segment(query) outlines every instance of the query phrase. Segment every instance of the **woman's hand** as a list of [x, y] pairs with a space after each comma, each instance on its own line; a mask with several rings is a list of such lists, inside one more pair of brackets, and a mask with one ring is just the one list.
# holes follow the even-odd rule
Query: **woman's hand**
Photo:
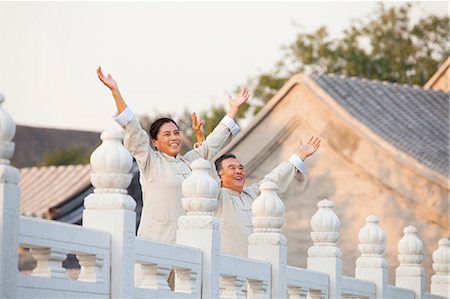
[[101, 67], [100, 65], [97, 69], [97, 74], [99, 79], [112, 91], [118, 90], [118, 86], [116, 82], [109, 73], [106, 77], [102, 72]]
[[192, 127], [196, 135], [197, 143], [200, 144], [201, 144], [204, 139], [203, 122], [203, 120], [199, 119], [197, 119], [197, 116], [195, 112], [192, 112]]
[[116, 107], [118, 111], [118, 113], [121, 113], [127, 106], [120, 92], [117, 84], [110, 74], [109, 74], [105, 77], [103, 73], [102, 72], [100, 65], [97, 69], [97, 75], [101, 82], [103, 82], [111, 91], [115, 101]]
[[235, 99], [234, 99], [230, 96], [228, 96], [228, 99], [229, 109], [227, 113], [228, 116], [234, 119], [235, 118], [240, 107], [249, 99], [250, 95], [250, 93], [248, 89], [244, 88], [245, 89], [241, 90], [237, 98]]

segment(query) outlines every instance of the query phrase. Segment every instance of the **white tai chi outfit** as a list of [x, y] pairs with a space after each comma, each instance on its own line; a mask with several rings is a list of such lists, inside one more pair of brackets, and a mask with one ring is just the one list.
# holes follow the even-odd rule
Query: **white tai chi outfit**
[[[140, 171], [140, 180], [143, 191], [143, 206], [140, 224], [138, 230], [138, 236], [154, 240], [171, 243], [175, 243], [178, 217], [185, 213], [181, 205], [182, 191], [181, 186], [185, 178], [191, 174], [190, 163], [197, 159], [201, 158], [211, 161], [218, 152], [224, 147], [231, 136], [236, 134], [241, 130], [232, 118], [225, 116], [216, 127], [199, 146], [188, 152], [183, 156], [179, 155], [175, 157], [156, 151], [151, 148], [148, 134], [142, 128], [131, 110], [127, 107], [123, 112], [113, 118], [124, 128], [124, 145], [136, 160]], [[214, 168], [211, 173], [217, 175]]]
[[218, 200], [218, 205], [215, 212], [216, 217], [220, 218], [221, 240], [221, 249], [222, 253], [238, 256], [246, 257], [248, 250], [248, 238], [253, 231], [252, 216], [252, 202], [259, 196], [260, 192], [259, 188], [262, 183], [266, 181], [271, 181], [277, 184], [279, 188], [278, 192], [284, 192], [292, 181], [298, 172], [304, 173], [305, 169], [303, 162], [295, 153], [289, 160], [282, 163], [264, 177], [264, 179], [258, 183], [253, 184], [243, 189], [241, 193], [228, 188], [222, 187]]

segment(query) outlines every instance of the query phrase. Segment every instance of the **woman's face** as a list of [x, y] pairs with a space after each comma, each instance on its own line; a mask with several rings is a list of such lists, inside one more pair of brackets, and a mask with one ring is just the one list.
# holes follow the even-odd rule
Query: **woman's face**
[[168, 122], [163, 124], [160, 128], [159, 132], [157, 134], [157, 140], [153, 139], [152, 140], [153, 145], [161, 152], [171, 156], [175, 156], [179, 154], [181, 150], [183, 143], [182, 136], [178, 128], [173, 122]]

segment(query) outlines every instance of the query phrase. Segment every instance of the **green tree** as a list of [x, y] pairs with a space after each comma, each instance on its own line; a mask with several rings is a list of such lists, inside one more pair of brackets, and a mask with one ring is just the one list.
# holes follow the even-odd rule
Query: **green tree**
[[311, 33], [300, 32], [293, 43], [284, 48], [285, 59], [277, 63], [273, 71], [258, 75], [251, 80], [254, 96], [261, 100], [254, 111], [258, 111], [281, 87], [293, 74], [302, 72], [309, 73], [329, 73], [402, 83], [422, 85], [428, 80], [449, 55], [449, 16], [439, 17], [432, 15], [425, 16], [413, 24], [410, 17], [412, 4], [408, 3], [402, 6], [386, 8], [381, 2], [368, 18], [356, 21], [347, 29], [343, 33], [343, 37], [339, 39], [334, 39], [330, 37], [326, 27], [321, 27]]
[[89, 164], [90, 157], [92, 150], [82, 147], [71, 147], [64, 149], [59, 149], [52, 152], [45, 152], [41, 161], [36, 165], [40, 166], [63, 165], [85, 164]]

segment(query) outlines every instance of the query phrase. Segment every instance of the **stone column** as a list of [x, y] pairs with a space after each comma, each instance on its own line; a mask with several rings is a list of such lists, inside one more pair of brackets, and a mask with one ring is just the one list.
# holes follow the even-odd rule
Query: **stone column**
[[17, 252], [18, 248], [19, 220], [19, 210], [20, 194], [18, 184], [20, 175], [18, 170], [10, 165], [10, 159], [14, 152], [15, 145], [12, 141], [15, 134], [16, 125], [14, 121], [11, 117], [1, 106], [4, 101], [4, 96], [0, 92], [0, 237], [1, 241], [0, 246], [0, 298], [15, 298], [16, 294], [16, 282], [18, 262], [18, 256]]
[[417, 229], [411, 225], [403, 229], [404, 235], [398, 243], [398, 259], [400, 263], [396, 270], [396, 277], [395, 286], [405, 288], [414, 291], [416, 299], [426, 298], [425, 297], [424, 268], [420, 265], [423, 260], [423, 243], [417, 236]]
[[176, 243], [194, 247], [201, 249], [203, 253], [202, 272], [202, 298], [219, 298], [219, 280], [220, 236], [219, 228], [220, 224], [218, 218], [213, 216], [213, 212], [217, 205], [217, 198], [219, 191], [219, 184], [209, 175], [210, 163], [203, 159], [198, 159], [191, 164], [192, 174], [183, 182], [182, 189], [183, 192], [182, 205], [188, 214], [179, 217]]
[[385, 233], [378, 225], [379, 221], [378, 217], [371, 215], [366, 218], [366, 224], [359, 232], [358, 236], [360, 243], [358, 247], [361, 255], [356, 261], [355, 278], [373, 282], [376, 286], [376, 299], [382, 299], [386, 297], [386, 293], [388, 281], [388, 264], [384, 257], [385, 247]]
[[122, 144], [122, 138], [123, 134], [121, 130], [104, 131], [100, 136], [103, 142], [91, 155], [91, 164], [92, 168], [91, 181], [95, 188], [94, 192], [86, 197], [84, 203], [85, 209], [83, 213], [83, 226], [97, 229], [109, 232], [111, 239], [110, 263], [111, 269], [110, 273], [111, 277], [110, 282], [111, 298], [132, 298], [134, 287], [134, 268], [133, 257], [135, 234], [136, 216], [134, 211], [136, 204], [133, 198], [127, 194], [127, 189], [132, 179], [132, 174], [129, 173], [132, 166], [132, 157]]
[[342, 252], [336, 245], [337, 240], [339, 239], [340, 221], [339, 219], [333, 210], [334, 205], [331, 201], [324, 199], [317, 204], [319, 210], [314, 214], [311, 220], [311, 226], [312, 228], [311, 237], [314, 242], [314, 245], [308, 249], [307, 269], [322, 272], [329, 275], [329, 298], [341, 298], [342, 264]]
[[270, 295], [269, 298], [286, 298], [287, 290], [287, 240], [281, 232], [281, 228], [284, 222], [284, 205], [277, 193], [278, 187], [275, 183], [268, 181], [260, 185], [261, 194], [252, 204], [254, 232], [250, 235], [249, 240], [248, 254], [249, 258], [265, 261], [271, 263], [271, 283], [268, 290]]
[[431, 293], [437, 295], [445, 297], [450, 297], [450, 240], [444, 238], [438, 241], [439, 248], [432, 253], [433, 263], [432, 267], [435, 273], [431, 278]]

